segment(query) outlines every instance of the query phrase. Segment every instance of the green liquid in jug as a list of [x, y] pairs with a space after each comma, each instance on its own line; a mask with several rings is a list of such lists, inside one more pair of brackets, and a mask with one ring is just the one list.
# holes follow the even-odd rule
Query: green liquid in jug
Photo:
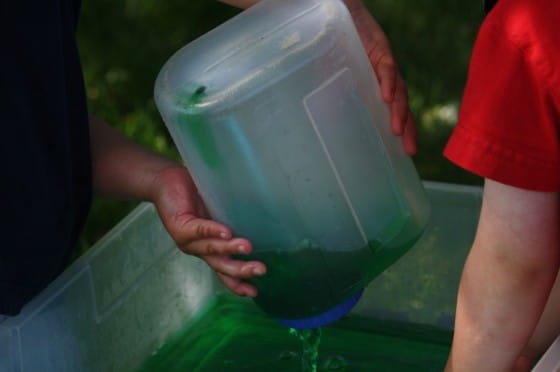
[[249, 256], [242, 256], [238, 258], [259, 260], [265, 263], [267, 267], [267, 275], [249, 280], [260, 292], [254, 300], [269, 315], [285, 319], [299, 319], [321, 314], [354, 295], [363, 288], [376, 276], [388, 267], [413, 245], [417, 238], [415, 238], [399, 246], [382, 247], [378, 242], [372, 241], [366, 246], [353, 250], [331, 251], [323, 250], [309, 240], [302, 241], [294, 250], [275, 251], [262, 250]]
[[[236, 297], [229, 294], [222, 294], [209, 303], [206, 308], [163, 344], [139, 369], [145, 372], [160, 372], [189, 371], [194, 372], [239, 371], [296, 372], [302, 369], [302, 341], [290, 334], [289, 330], [258, 309], [250, 299]], [[316, 361], [317, 372], [336, 371], [359, 372], [391, 371], [410, 372], [443, 370], [450, 347], [451, 332], [428, 327], [392, 322], [350, 314], [342, 319], [321, 329], [321, 340]]]

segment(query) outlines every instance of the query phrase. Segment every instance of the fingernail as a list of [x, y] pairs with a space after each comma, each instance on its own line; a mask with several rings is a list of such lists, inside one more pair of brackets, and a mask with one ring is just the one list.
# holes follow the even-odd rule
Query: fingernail
[[266, 272], [265, 271], [263, 268], [259, 267], [254, 267], [252, 270], [253, 274], [256, 275], [262, 275]]
[[222, 232], [219, 234], [221, 238], [226, 239], [228, 236], [228, 234], [224, 232]]
[[245, 246], [242, 245], [238, 246], [238, 252], [241, 253], [246, 253], [248, 252], [248, 248]]

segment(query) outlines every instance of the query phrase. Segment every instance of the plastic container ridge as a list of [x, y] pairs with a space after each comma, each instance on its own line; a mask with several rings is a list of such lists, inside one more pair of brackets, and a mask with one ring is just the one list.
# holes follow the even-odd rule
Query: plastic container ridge
[[157, 106], [213, 218], [231, 227], [236, 235], [248, 238], [253, 243], [253, 254], [239, 258], [260, 260], [268, 266], [267, 275], [250, 280], [260, 292], [255, 301], [265, 311], [288, 325], [299, 327], [319, 326], [337, 319], [352, 307], [367, 284], [406, 252], [420, 236], [428, 220], [429, 204], [414, 165], [403, 149], [400, 140], [391, 133], [388, 108], [381, 98], [378, 84], [349, 13], [343, 3], [337, 0], [264, 0], [179, 50], [164, 65], [158, 76], [154, 91]]

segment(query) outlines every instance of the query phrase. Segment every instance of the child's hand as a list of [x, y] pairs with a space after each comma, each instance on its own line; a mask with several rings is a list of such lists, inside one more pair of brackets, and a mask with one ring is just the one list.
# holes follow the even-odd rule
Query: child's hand
[[165, 169], [160, 172], [154, 187], [154, 202], [164, 225], [179, 247], [185, 253], [199, 257], [207, 263], [216, 273], [221, 281], [226, 287], [237, 295], [254, 297], [258, 294], [256, 288], [242, 280], [256, 276], [263, 275], [267, 270], [263, 263], [255, 261], [243, 261], [234, 259], [230, 256], [250, 253], [252, 248], [251, 244], [248, 240], [240, 238], [233, 238], [230, 229], [223, 225], [209, 219], [207, 212], [192, 180], [186, 168], [178, 166]]
[[363, 4], [361, 0], [346, 0], [344, 1], [350, 12], [363, 44], [379, 82], [383, 99], [390, 105], [391, 115], [391, 129], [394, 134], [402, 137], [404, 148], [409, 155], [413, 155], [416, 151], [416, 125], [408, 103], [408, 94], [407, 89], [399, 71], [398, 65], [394, 58], [389, 41], [382, 29]]

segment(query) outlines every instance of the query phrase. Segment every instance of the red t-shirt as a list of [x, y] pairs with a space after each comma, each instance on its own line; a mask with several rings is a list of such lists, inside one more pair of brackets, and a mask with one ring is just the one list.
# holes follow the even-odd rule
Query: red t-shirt
[[445, 156], [458, 165], [483, 177], [516, 187], [540, 191], [560, 191], [560, 0], [500, 0], [484, 21], [474, 47], [469, 69], [469, 73], [459, 115], [459, 121], [444, 151]]

